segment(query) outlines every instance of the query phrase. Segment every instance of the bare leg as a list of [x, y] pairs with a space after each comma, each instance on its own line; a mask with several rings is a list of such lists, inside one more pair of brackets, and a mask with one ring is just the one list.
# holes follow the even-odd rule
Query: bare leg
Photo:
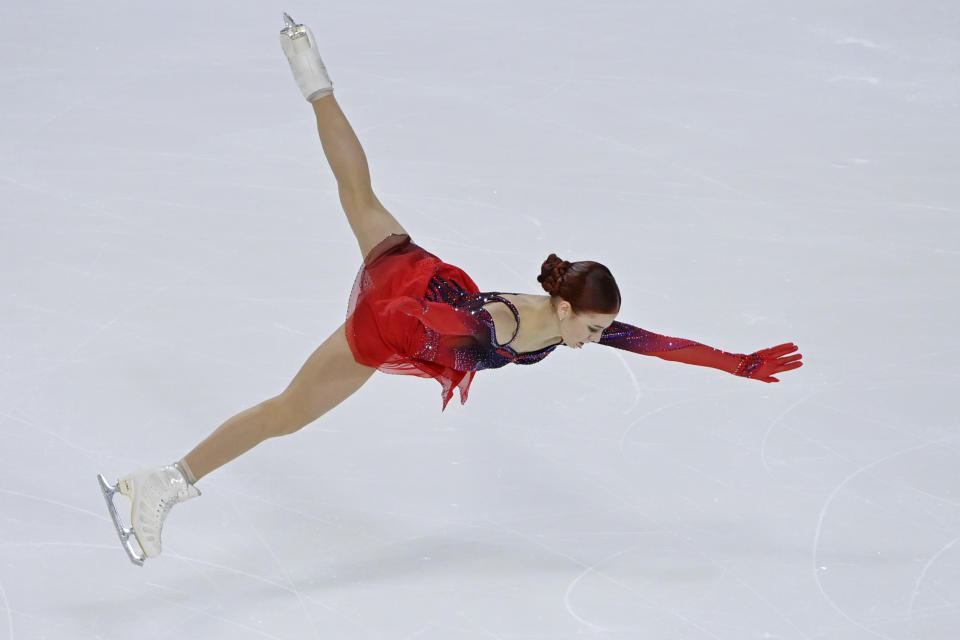
[[[342, 325], [310, 357], [285, 391], [229, 419], [183, 458], [197, 480], [249, 450], [267, 438], [293, 433], [318, 418], [348, 397], [368, 380], [376, 369], [356, 363], [346, 341]], [[312, 104], [323, 149], [337, 182], [340, 199], [363, 256], [391, 233], [406, 234], [405, 230], [383, 206], [372, 191], [368, 163], [358, 139], [332, 94], [316, 99]]]
[[356, 363], [346, 340], [342, 324], [309, 358], [284, 392], [229, 419], [184, 458], [197, 480], [252, 448], [267, 438], [293, 433], [318, 418], [348, 397], [363, 385], [377, 369]]
[[[229, 419], [183, 458], [197, 480], [249, 450], [267, 438], [293, 433], [318, 418], [348, 397], [368, 380], [376, 369], [356, 363], [346, 341], [342, 325], [310, 357], [285, 391]], [[323, 149], [337, 181], [340, 199], [363, 256], [390, 233], [406, 234], [405, 230], [382, 205], [372, 191], [367, 160], [359, 141], [332, 94], [312, 101]]]
[[315, 100], [311, 103], [316, 117], [318, 130], [325, 155], [337, 181], [341, 203], [364, 257], [378, 243], [392, 233], [401, 234], [407, 233], [394, 217], [385, 209], [372, 190], [368, 163], [360, 142], [342, 111], [334, 96], [330, 94]]

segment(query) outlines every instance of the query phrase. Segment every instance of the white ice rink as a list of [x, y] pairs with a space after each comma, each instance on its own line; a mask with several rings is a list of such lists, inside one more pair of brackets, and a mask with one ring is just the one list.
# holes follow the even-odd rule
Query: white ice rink
[[[960, 636], [960, 301], [960, 6], [957, 2], [547, 0], [133, 3], [41, 1], [0, 6], [0, 639], [317, 638], [339, 640], [701, 639], [954, 640]], [[198, 483], [204, 496], [173, 509], [164, 530], [164, 556], [137, 569], [122, 551], [94, 477], [177, 460], [229, 416], [281, 391], [312, 350], [342, 322], [360, 257], [318, 142], [311, 109], [298, 92], [278, 44], [282, 9], [313, 27], [343, 107], [365, 145], [377, 193], [419, 244], [470, 273], [483, 290], [542, 293], [535, 278], [547, 254], [607, 263], [622, 286], [624, 322], [743, 353], [794, 340], [807, 363], [775, 386], [591, 344], [581, 352], [560, 348], [541, 364], [479, 373], [465, 407], [455, 398], [443, 415], [436, 381], [381, 375], [325, 417], [293, 436], [269, 441]]]

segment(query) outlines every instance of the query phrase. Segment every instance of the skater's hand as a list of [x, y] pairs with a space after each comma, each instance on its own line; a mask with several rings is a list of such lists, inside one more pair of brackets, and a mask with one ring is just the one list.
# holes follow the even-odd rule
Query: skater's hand
[[780, 381], [772, 375], [802, 367], [802, 354], [796, 353], [798, 346], [792, 343], [787, 343], [778, 346], [758, 351], [744, 356], [735, 374], [739, 376], [752, 378], [769, 383]]

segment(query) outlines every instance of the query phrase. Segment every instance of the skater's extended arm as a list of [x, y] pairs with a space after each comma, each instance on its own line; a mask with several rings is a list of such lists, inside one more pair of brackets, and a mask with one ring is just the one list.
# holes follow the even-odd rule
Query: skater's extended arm
[[780, 382], [773, 375], [801, 367], [802, 354], [796, 353], [799, 347], [790, 343], [748, 354], [730, 353], [689, 340], [661, 335], [621, 322], [613, 322], [603, 333], [599, 343], [640, 354], [654, 356], [667, 360], [719, 369], [738, 376], [747, 377], [767, 382]]

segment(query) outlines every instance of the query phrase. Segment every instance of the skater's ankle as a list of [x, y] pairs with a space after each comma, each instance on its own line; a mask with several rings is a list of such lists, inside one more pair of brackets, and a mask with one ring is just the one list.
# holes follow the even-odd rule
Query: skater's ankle
[[173, 464], [180, 470], [180, 471], [189, 484], [193, 485], [198, 481], [193, 472], [189, 464], [187, 462], [185, 457]]
[[327, 102], [331, 102], [333, 97], [333, 88], [326, 88], [318, 91], [313, 94], [308, 98], [308, 102], [315, 106], [319, 104], [323, 104]]

